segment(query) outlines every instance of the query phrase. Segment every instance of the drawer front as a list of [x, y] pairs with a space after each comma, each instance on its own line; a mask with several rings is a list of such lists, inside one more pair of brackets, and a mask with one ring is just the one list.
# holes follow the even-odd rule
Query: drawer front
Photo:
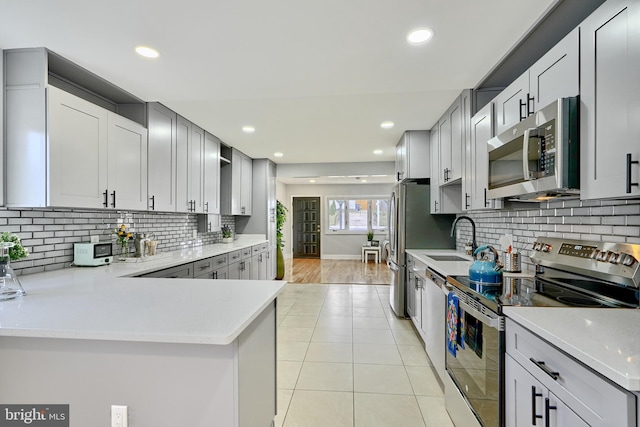
[[252, 254], [256, 254], [260, 252], [262, 249], [261, 250], [261, 245], [255, 245], [251, 247]]
[[250, 248], [245, 248], [241, 250], [242, 252], [242, 260], [250, 258], [252, 255], [252, 247], [248, 247]]
[[264, 252], [268, 251], [268, 243], [265, 243], [260, 245], [260, 252]]
[[237, 251], [230, 252], [227, 254], [228, 258], [228, 263], [230, 264], [238, 261], [242, 259], [242, 251], [240, 250], [235, 250]]
[[209, 272], [213, 271], [215, 267], [214, 262], [214, 258], [208, 258], [194, 262], [194, 276], [200, 276]]
[[169, 278], [194, 278], [193, 269], [193, 263], [189, 263], [183, 265], [161, 270], [143, 275], [142, 277]]
[[213, 257], [214, 270], [215, 269], [217, 269], [221, 267], [227, 266], [229, 262], [229, 254], [224, 254]]
[[214, 271], [211, 271], [199, 274], [198, 274], [194, 276], [194, 279], [214, 279]]
[[[507, 318], [506, 329], [506, 352], [517, 361], [556, 396], [592, 426], [618, 425], [630, 425], [631, 420], [635, 420], [635, 400], [632, 394], [613, 384], [565, 353], [513, 321]], [[549, 372], [558, 373], [555, 380]], [[624, 424], [618, 424], [621, 420]]]

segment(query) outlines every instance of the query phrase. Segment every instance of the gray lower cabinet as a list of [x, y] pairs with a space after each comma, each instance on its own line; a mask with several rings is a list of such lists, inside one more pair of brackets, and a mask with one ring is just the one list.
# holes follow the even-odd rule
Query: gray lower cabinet
[[256, 245], [252, 247], [251, 265], [251, 269], [250, 278], [253, 280], [268, 280], [268, 244], [264, 243], [266, 244]]
[[636, 427], [636, 404], [634, 395], [604, 379], [598, 374], [510, 319], [506, 321], [505, 391], [506, 427], [541, 426], [564, 427], [599, 426]]
[[580, 87], [581, 199], [588, 199], [640, 197], [640, 140], [640, 121], [637, 116], [640, 109], [640, 85], [637, 80], [640, 75], [640, 2], [633, 0], [608, 0], [580, 25], [581, 37], [580, 61], [581, 82]]
[[251, 279], [251, 270], [250, 272], [251, 264], [251, 258], [233, 263], [229, 265], [229, 274], [228, 278], [230, 279], [243, 280], [247, 280]]
[[267, 243], [262, 244], [203, 259], [198, 261], [156, 271], [138, 276], [139, 277], [176, 278], [217, 279], [258, 280], [268, 280], [268, 261], [270, 257], [269, 247]]
[[192, 263], [194, 264], [194, 278], [203, 279], [227, 279], [229, 274], [229, 269], [228, 264], [229, 258], [229, 254], [223, 254]]

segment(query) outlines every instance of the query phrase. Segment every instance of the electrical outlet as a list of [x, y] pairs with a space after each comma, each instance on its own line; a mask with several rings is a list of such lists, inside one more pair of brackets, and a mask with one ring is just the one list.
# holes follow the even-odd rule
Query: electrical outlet
[[111, 405], [111, 427], [128, 427], [128, 407], [125, 405]]

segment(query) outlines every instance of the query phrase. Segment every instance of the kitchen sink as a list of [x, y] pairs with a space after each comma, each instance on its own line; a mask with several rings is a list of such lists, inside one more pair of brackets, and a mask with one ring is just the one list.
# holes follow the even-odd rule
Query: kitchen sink
[[472, 261], [468, 259], [454, 255], [428, 255], [426, 256], [436, 261]]

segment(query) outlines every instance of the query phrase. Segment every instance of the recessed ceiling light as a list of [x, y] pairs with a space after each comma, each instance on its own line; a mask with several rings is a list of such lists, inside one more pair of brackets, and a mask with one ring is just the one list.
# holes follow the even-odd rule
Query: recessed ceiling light
[[383, 154], [383, 150], [381, 149], [377, 149], [373, 151], [373, 154], [376, 155], [381, 155]]
[[433, 35], [433, 30], [426, 28], [419, 28], [411, 31], [407, 36], [407, 43], [414, 45], [420, 45], [425, 43], [431, 39]]
[[365, 179], [363, 179], [359, 182], [365, 183], [368, 181]]
[[274, 155], [274, 157], [276, 157], [280, 158], [284, 156], [285, 155], [281, 152], [275, 152]]
[[242, 131], [245, 133], [246, 133], [250, 134], [255, 132], [255, 128], [254, 127], [249, 125], [246, 125], [242, 127]]
[[328, 176], [328, 178], [343, 178], [346, 176]]
[[160, 55], [159, 51], [150, 47], [144, 46], [138, 46], [134, 49], [138, 54], [146, 58], [154, 59], [159, 57]]
[[389, 175], [384, 174], [382, 175], [371, 175], [371, 177], [386, 177]]
[[390, 121], [385, 121], [380, 124], [380, 126], [381, 128], [386, 129], [390, 129], [394, 127], [394, 122]]
[[314, 183], [317, 181], [314, 179], [310, 179], [309, 181], [310, 183]]

